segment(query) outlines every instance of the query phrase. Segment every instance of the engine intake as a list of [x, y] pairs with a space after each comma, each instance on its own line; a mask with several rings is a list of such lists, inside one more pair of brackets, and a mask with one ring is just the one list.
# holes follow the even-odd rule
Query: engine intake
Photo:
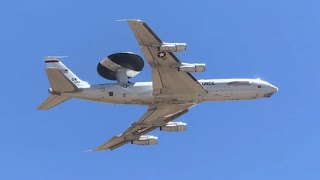
[[170, 122], [165, 125], [167, 126], [164, 126], [160, 127], [160, 131], [175, 132], [182, 131], [186, 131], [187, 124], [182, 122]]
[[186, 51], [186, 43], [164, 43], [159, 47], [160, 51], [173, 52], [182, 52]]
[[141, 136], [136, 140], [132, 140], [131, 143], [131, 144], [140, 145], [153, 145], [157, 144], [158, 139], [159, 138], [151, 135], [143, 135]]
[[204, 72], [205, 70], [205, 64], [188, 64], [184, 63], [180, 66], [178, 67], [179, 71], [188, 72]]

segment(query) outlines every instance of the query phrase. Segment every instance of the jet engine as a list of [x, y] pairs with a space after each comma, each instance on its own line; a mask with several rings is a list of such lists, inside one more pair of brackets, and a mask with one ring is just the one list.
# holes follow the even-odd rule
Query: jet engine
[[182, 131], [186, 131], [187, 124], [182, 122], [169, 122], [164, 126], [160, 127], [160, 131], [175, 132]]
[[140, 145], [153, 145], [157, 144], [158, 137], [157, 137], [150, 135], [144, 135], [140, 136], [137, 140], [133, 140], [132, 139], [131, 144]]
[[186, 43], [163, 43], [159, 48], [160, 51], [173, 52], [182, 52], [186, 51]]
[[192, 64], [182, 63], [181, 66], [178, 67], [179, 71], [188, 72], [204, 72], [205, 70], [205, 64]]
[[117, 80], [117, 75], [119, 70], [123, 70], [125, 71], [125, 75], [129, 78], [131, 78], [135, 76], [140, 73], [144, 66], [144, 62], [142, 58], [138, 55], [130, 52], [121, 52], [123, 53], [119, 53], [111, 54], [101, 61], [99, 63], [97, 66], [97, 71], [100, 76], [106, 79], [113, 80]]

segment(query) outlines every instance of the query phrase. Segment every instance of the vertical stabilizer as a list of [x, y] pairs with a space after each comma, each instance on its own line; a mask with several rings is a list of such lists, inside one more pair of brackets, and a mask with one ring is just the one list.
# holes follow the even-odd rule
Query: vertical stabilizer
[[88, 82], [83, 81], [78, 77], [60, 61], [59, 61], [57, 57], [46, 57], [45, 60], [46, 67], [46, 71], [51, 87], [52, 91], [58, 93], [71, 92], [75, 92], [82, 88], [87, 88], [91, 86], [87, 83]]

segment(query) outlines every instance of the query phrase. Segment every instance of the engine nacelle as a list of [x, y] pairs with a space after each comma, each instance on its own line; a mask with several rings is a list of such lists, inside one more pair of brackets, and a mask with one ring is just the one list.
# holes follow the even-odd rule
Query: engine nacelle
[[133, 140], [131, 142], [131, 144], [140, 145], [153, 145], [157, 144], [158, 139], [159, 138], [151, 135], [143, 135], [138, 138], [139, 139]]
[[186, 131], [187, 124], [182, 122], [170, 122], [165, 125], [167, 126], [164, 126], [160, 127], [160, 131], [176, 132], [181, 131]]
[[159, 47], [160, 51], [173, 52], [182, 52], [186, 51], [186, 43], [164, 43]]
[[179, 71], [188, 72], [204, 72], [205, 70], [205, 64], [188, 64], [184, 63], [180, 66], [178, 67]]

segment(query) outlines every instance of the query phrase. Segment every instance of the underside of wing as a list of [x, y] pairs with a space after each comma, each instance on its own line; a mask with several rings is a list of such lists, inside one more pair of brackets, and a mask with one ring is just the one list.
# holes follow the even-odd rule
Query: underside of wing
[[159, 67], [157, 68], [152, 68], [153, 90], [153, 94], [156, 95], [172, 95], [187, 94], [191, 96], [200, 96], [207, 93], [207, 92], [197, 80], [189, 73], [183, 72], [179, 72], [177, 69], [168, 67]]
[[162, 44], [162, 42], [158, 36], [150, 29], [146, 23], [140, 20], [128, 20], [128, 22], [138, 42], [140, 46], [149, 46], [158, 45]]
[[208, 93], [199, 82], [188, 72], [180, 71], [179, 68], [182, 64], [174, 54], [170, 51], [163, 51], [159, 48], [164, 45], [164, 44], [156, 34], [149, 28], [147, 24], [140, 20], [128, 20], [130, 27], [136, 38], [147, 61], [151, 67], [154, 93], [154, 95], [176, 95], [180, 94], [201, 95]]
[[139, 139], [143, 135], [155, 129], [166, 125], [167, 123], [188, 112], [188, 108], [195, 104], [186, 104], [184, 105], [168, 105], [154, 106], [150, 106], [148, 110], [139, 120], [134, 123], [125, 131], [121, 134], [113, 137], [105, 143], [93, 150], [96, 151], [100, 151], [109, 149], [112, 150], [117, 148], [127, 143]]

